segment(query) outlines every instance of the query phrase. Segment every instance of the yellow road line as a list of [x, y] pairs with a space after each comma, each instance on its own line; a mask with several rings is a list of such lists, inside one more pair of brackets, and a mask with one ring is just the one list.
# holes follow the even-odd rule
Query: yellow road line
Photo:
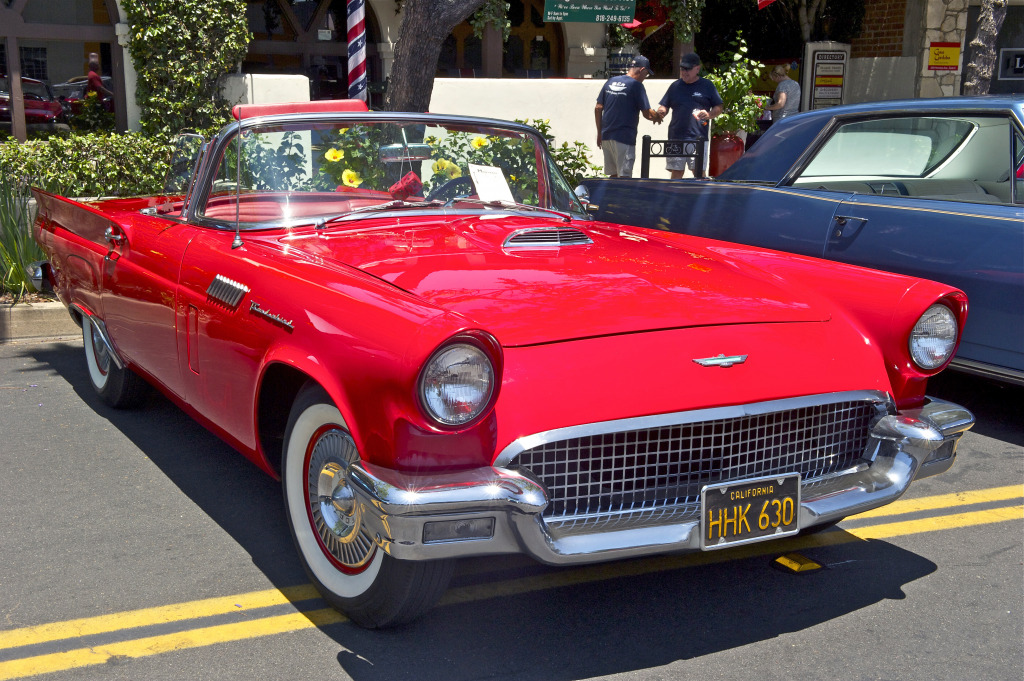
[[1012, 485], [1007, 486], [913, 499], [900, 500], [886, 506], [850, 517], [851, 520], [905, 514], [916, 512], [956, 506], [964, 506], [989, 502], [1003, 501], [1018, 498], [1024, 498], [1024, 485]]
[[288, 588], [268, 590], [116, 613], [108, 615], [72, 620], [0, 632], [0, 649], [12, 648], [71, 638], [75, 638], [116, 631], [193, 619], [239, 611], [255, 609], [316, 598], [320, 596], [312, 585], [307, 584]]
[[[1024, 519], [1024, 504], [998, 508], [805, 536], [777, 542], [758, 543], [725, 551], [662, 556], [628, 562], [595, 565], [514, 580], [469, 586], [450, 590], [439, 605], [472, 602], [616, 578], [653, 573], [690, 566], [712, 564], [796, 549], [841, 544], [860, 540], [877, 539]], [[145, 657], [167, 652], [298, 631], [348, 621], [345, 617], [331, 608], [262, 618], [252, 621], [206, 627], [69, 651], [0, 662], [0, 681], [101, 664], [115, 657]], [[270, 590], [129, 612], [2, 632], [4, 647], [24, 646], [42, 642], [184, 620], [252, 608], [310, 599], [317, 596], [311, 585], [304, 585], [280, 590]], [[9, 635], [16, 635], [19, 642], [11, 646]]]
[[1024, 519], [1024, 504], [979, 511], [933, 517], [916, 520], [881, 524], [846, 531], [862, 539], [880, 539], [913, 534], [1021, 519]]
[[184, 632], [150, 637], [58, 653], [43, 655], [0, 663], [0, 680], [7, 680], [103, 664], [117, 657], [140, 658], [168, 652], [291, 632], [345, 621], [344, 616], [332, 609], [323, 609], [305, 613], [294, 613], [241, 623], [221, 625], [189, 630]]

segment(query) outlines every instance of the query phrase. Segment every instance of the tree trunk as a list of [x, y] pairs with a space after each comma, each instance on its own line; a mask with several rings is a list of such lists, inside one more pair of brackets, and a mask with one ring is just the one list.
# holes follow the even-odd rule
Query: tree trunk
[[442, 44], [454, 28], [484, 4], [484, 0], [404, 0], [402, 7], [403, 14], [398, 37], [395, 47], [394, 60], [389, 76], [384, 108], [390, 111], [404, 111], [423, 112], [427, 110], [431, 98], [433, 83]]
[[798, 15], [802, 38], [805, 44], [810, 42], [819, 10], [822, 4], [822, 0], [799, 0], [798, 11]]
[[964, 67], [963, 95], [988, 95], [993, 74], [997, 65], [996, 39], [1006, 16], [1008, 0], [981, 0], [977, 33], [969, 43], [971, 59]]

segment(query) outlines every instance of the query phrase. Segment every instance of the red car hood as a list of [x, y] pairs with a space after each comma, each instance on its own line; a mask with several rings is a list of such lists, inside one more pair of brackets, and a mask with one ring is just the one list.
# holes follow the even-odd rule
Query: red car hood
[[[831, 314], [818, 299], [795, 299], [792, 291], [765, 273], [696, 247], [687, 250], [659, 241], [653, 232], [589, 222], [568, 223], [499, 214], [443, 221], [432, 218], [403, 216], [398, 220], [361, 222], [354, 228], [286, 237], [285, 243], [319, 258], [336, 260], [359, 269], [468, 319], [470, 324], [494, 333], [504, 346], [516, 346], [663, 329], [730, 324], [825, 321]], [[518, 230], [568, 228], [584, 232], [594, 243], [547, 248], [503, 246], [507, 237]]]

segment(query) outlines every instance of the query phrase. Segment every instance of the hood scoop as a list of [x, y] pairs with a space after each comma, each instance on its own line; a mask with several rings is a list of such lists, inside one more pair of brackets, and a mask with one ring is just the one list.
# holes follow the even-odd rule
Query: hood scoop
[[571, 228], [528, 228], [515, 231], [507, 237], [503, 244], [503, 248], [520, 248], [557, 247], [575, 245], [587, 245], [593, 243], [592, 239], [585, 233], [577, 229]]

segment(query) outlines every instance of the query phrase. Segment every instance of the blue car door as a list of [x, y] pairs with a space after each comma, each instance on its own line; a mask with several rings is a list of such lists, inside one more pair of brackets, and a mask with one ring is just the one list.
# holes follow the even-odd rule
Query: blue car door
[[1024, 309], [1019, 301], [1024, 300], [1024, 206], [913, 198], [909, 196], [863, 195], [857, 194], [844, 201], [834, 217], [825, 255], [829, 259], [936, 280], [963, 289], [969, 296], [969, 316], [958, 357], [1024, 371]]

